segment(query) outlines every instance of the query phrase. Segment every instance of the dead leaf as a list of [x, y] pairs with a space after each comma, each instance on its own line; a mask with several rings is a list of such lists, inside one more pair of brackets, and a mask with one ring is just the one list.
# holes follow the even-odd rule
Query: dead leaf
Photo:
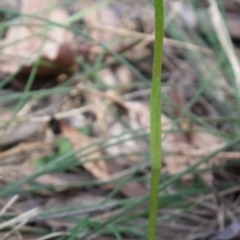
[[[143, 134], [149, 132], [149, 110], [146, 104], [134, 101], [126, 101], [122, 106], [126, 111], [126, 115], [121, 118], [128, 124], [129, 128], [127, 128], [122, 124], [118, 122], [115, 118], [110, 115], [106, 115], [108, 116], [104, 118], [108, 125], [108, 135], [113, 136], [118, 136], [117, 138], [113, 138], [109, 140], [109, 144], [115, 144], [111, 148], [107, 148], [106, 151], [108, 154], [116, 156], [117, 161], [120, 165], [124, 165], [133, 162], [138, 162], [141, 157], [136, 154], [131, 154], [136, 152], [148, 151], [149, 147], [148, 143], [145, 139], [141, 138], [135, 138], [136, 134]], [[130, 129], [136, 131], [127, 131]]]
[[[99, 23], [104, 25], [113, 27], [117, 28], [121, 26], [120, 19], [116, 12], [115, 13], [114, 9], [109, 6], [106, 6], [96, 11], [92, 11], [90, 15], [89, 13], [85, 18], [86, 25], [89, 26], [93, 25], [95, 23]], [[110, 32], [102, 31], [95, 29], [94, 29], [90, 31], [92, 38], [104, 43], [107, 43], [112, 49], [116, 49], [119, 47], [120, 41], [120, 40], [116, 38], [116, 35]]]
[[[162, 146], [165, 153], [164, 157], [164, 161], [166, 165], [166, 171], [172, 174], [175, 174], [185, 169], [196, 162], [202, 157], [206, 156], [220, 147], [221, 147], [224, 142], [224, 140], [220, 137], [208, 132], [208, 130], [196, 124], [192, 124], [185, 115], [175, 127], [171, 119], [170, 119], [162, 113], [162, 128], [165, 133], [163, 136], [163, 141]], [[187, 103], [186, 95], [186, 90], [178, 85], [173, 86], [169, 93], [171, 100], [175, 103], [177, 107], [174, 106], [173, 111], [174, 115], [176, 118], [180, 117], [181, 109], [185, 107]], [[200, 165], [199, 169], [205, 168], [209, 165], [211, 167], [214, 163], [217, 164], [216, 157], [211, 159], [206, 163]], [[201, 175], [208, 182], [212, 180], [212, 172], [208, 172]], [[208, 108], [205, 112], [212, 112], [208, 111], [210, 107], [202, 99], [203, 107]], [[171, 132], [174, 130], [178, 130], [178, 132]], [[189, 130], [189, 132], [185, 132], [185, 130]], [[189, 178], [189, 175], [184, 178]]]
[[[137, 134], [145, 133], [149, 131], [149, 111], [147, 105], [140, 103], [132, 101], [124, 102], [124, 105], [127, 111], [127, 116], [122, 118], [128, 123], [131, 130], [135, 130], [137, 132], [131, 132], [127, 133], [120, 137], [115, 140], [114, 139], [110, 142], [119, 141], [123, 141], [122, 143], [118, 144], [107, 150], [109, 153], [117, 155], [126, 154], [126, 156], [120, 157], [119, 162], [123, 162], [122, 163], [131, 161], [135, 162], [139, 161], [139, 156], [135, 155], [127, 155], [129, 154], [144, 151], [148, 151], [148, 143], [144, 139], [140, 138], [134, 139], [134, 136]], [[124, 127], [121, 123], [117, 122], [113, 123], [109, 129], [109, 135], [118, 135], [122, 133], [127, 131], [126, 127]]]
[[140, 183], [136, 182], [132, 181], [134, 182], [128, 182], [121, 190], [122, 193], [127, 197], [131, 198], [140, 197], [148, 193], [148, 189], [142, 186]]
[[7, 183], [12, 182], [27, 176], [31, 174], [32, 173], [34, 169], [32, 165], [32, 164], [28, 163], [30, 162], [24, 161], [26, 162], [22, 164], [18, 164], [3, 166], [0, 167], [0, 171], [1, 181], [4, 181], [2, 182]]
[[[194, 147], [199, 149], [204, 148], [205, 148], [216, 145], [217, 146], [219, 146], [219, 144], [223, 143], [223, 139], [218, 136], [214, 135], [210, 133], [205, 129], [202, 127], [196, 126], [198, 125], [194, 125], [193, 124], [192, 129], [194, 129], [198, 131], [193, 131], [191, 134], [191, 143], [193, 146]], [[189, 128], [190, 129], [191, 131], [191, 128]]]
[[112, 69], [106, 68], [100, 71], [98, 75], [100, 79], [101, 79], [103, 83], [110, 87], [115, 87], [114, 89], [115, 90], [108, 90], [108, 92], [111, 91], [117, 91], [118, 94], [127, 92], [129, 88], [125, 88], [121, 87], [120, 88], [116, 87], [117, 85], [126, 85], [132, 82], [133, 78], [132, 74], [126, 66], [121, 66], [114, 69]]
[[226, 19], [226, 23], [230, 34], [231, 36], [237, 39], [240, 39], [240, 34], [239, 25], [240, 23], [239, 14], [228, 14]]
[[60, 173], [54, 172], [56, 173], [51, 173], [43, 175], [37, 178], [37, 182], [48, 185], [55, 186], [58, 191], [61, 191], [66, 190], [68, 184], [72, 184], [76, 183], [76, 184], [84, 181], [88, 181], [92, 180], [91, 177], [92, 176], [86, 176], [86, 174], [82, 173], [81, 175], [72, 173]]
[[226, 8], [226, 12], [234, 12], [239, 13], [240, 9], [239, 2], [238, 0], [223, 0], [224, 7]]
[[129, 120], [129, 124], [130, 124], [132, 129], [136, 129], [148, 131], [150, 122], [149, 113], [149, 109], [147, 104], [142, 102], [132, 101], [129, 101], [125, 102], [125, 105], [128, 110]]
[[[14, 26], [7, 30], [5, 39], [0, 42], [0, 46], [3, 47], [0, 60], [0, 71], [6, 74], [14, 72], [23, 64], [23, 68], [20, 73], [25, 74], [29, 73], [33, 63], [38, 57], [40, 50], [40, 58], [51, 65], [48, 66], [40, 64], [38, 71], [38, 75], [46, 76], [47, 75], [57, 74], [69, 71], [69, 68], [73, 67], [74, 61], [73, 38], [73, 34], [69, 31], [63, 28], [49, 26], [48, 23], [32, 18], [23, 18], [19, 21], [20, 25]], [[39, 16], [55, 22], [60, 23], [67, 19], [68, 15], [64, 9], [59, 9], [55, 8], [51, 10], [45, 10], [50, 6], [48, 1], [24, 0], [22, 3], [21, 12], [35, 14]]]
[[[120, 30], [128, 30], [139, 31], [145, 33], [152, 33], [154, 24], [153, 14], [153, 10], [151, 4], [142, 1], [137, 4], [132, 4], [132, 2], [124, 2], [115, 2], [110, 5], [106, 6], [105, 5], [91, 11], [86, 15], [84, 19], [84, 23], [91, 37], [99, 42], [104, 43], [108, 47], [120, 54], [124, 51], [130, 57], [137, 59], [134, 55], [138, 55], [142, 52], [139, 48], [137, 52], [131, 51], [132, 47], [136, 45], [140, 41], [132, 37], [131, 31], [127, 34], [123, 35], [119, 34], [116, 34], [116, 31]], [[100, 2], [98, 1], [90, 0], [92, 1], [79, 1], [76, 8], [81, 11], [85, 11], [86, 9], [90, 9]], [[88, 52], [87, 57], [91, 60], [95, 59], [97, 53], [102, 52], [102, 47], [93, 43], [89, 48]], [[86, 50], [82, 49], [85, 54]], [[109, 56], [108, 52], [105, 56]]]
[[[67, 138], [71, 143], [72, 145], [75, 150], [85, 147], [93, 143], [94, 139], [92, 139], [89, 137], [79, 132], [66, 123], [60, 121], [59, 126], [60, 128], [63, 136]], [[101, 180], [107, 180], [109, 177], [109, 175], [107, 167], [104, 161], [98, 160], [100, 161], [89, 162], [83, 163], [84, 168], [88, 171], [95, 177]], [[95, 145], [92, 146], [88, 148], [88, 152], [94, 152], [88, 155], [88, 157], [80, 157], [78, 161], [83, 162], [89, 159], [98, 159], [102, 157], [102, 155], [100, 151], [99, 152], [99, 147]]]
[[54, 139], [48, 139], [44, 141], [33, 142], [29, 143], [22, 143], [5, 151], [2, 151], [0, 155], [0, 172], [1, 180], [5, 183], [12, 182], [27, 176], [33, 173], [36, 168], [35, 164], [35, 160], [44, 157], [53, 153], [54, 143]]
[[217, 240], [232, 240], [234, 238], [239, 237], [240, 231], [240, 224], [239, 222], [235, 222], [235, 223], [230, 224], [227, 228], [212, 239]]
[[1, 130], [0, 143], [0, 147], [4, 147], [10, 145], [15, 144], [21, 141], [26, 140], [33, 137], [42, 132], [45, 128], [47, 124], [43, 122], [25, 122], [23, 123], [18, 124], [20, 123], [15, 124], [15, 126], [9, 129], [10, 130], [6, 132], [4, 126]]
[[[22, 154], [26, 155], [29, 152], [39, 149], [42, 144], [42, 143], [40, 140], [39, 142], [23, 143], [21, 143], [15, 147], [13, 147], [8, 150], [0, 152], [0, 163], [4, 163], [4, 162], [9, 164], [9, 162], [5, 160], [5, 158], [12, 157], [14, 157], [14, 155], [18, 155], [15, 157], [18, 157], [22, 155]], [[3, 161], [4, 160], [6, 161]]]
[[[148, 191], [149, 190], [140, 183], [135, 181], [131, 181], [124, 184], [120, 190], [123, 195], [130, 198], [139, 197], [145, 195]], [[113, 174], [118, 173], [124, 170], [124, 167], [119, 164], [116, 161], [112, 161], [108, 163], [108, 168], [110, 173]], [[116, 183], [112, 183], [107, 185], [108, 190], [109, 188], [112, 189], [116, 187]]]
[[104, 201], [105, 198], [97, 195], [93, 195], [87, 192], [80, 192], [76, 194], [71, 194], [67, 196], [63, 193], [64, 194], [59, 194], [48, 201], [44, 207], [45, 211], [46, 210], [60, 209], [64, 207], [68, 207], [68, 206], [72, 208], [74, 207], [87, 206], [92, 205], [96, 205], [96, 203], [100, 203]]

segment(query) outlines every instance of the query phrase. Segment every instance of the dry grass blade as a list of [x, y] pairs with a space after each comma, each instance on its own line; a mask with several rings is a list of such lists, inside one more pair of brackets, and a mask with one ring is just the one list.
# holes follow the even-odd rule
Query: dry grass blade
[[42, 240], [53, 239], [54, 238], [55, 240], [56, 237], [67, 236], [70, 234], [66, 232], [54, 232], [56, 233], [52, 233], [36, 239], [37, 240]]
[[30, 219], [37, 216], [40, 212], [41, 211], [37, 208], [33, 209], [24, 213], [23, 213], [16, 217], [5, 222], [0, 224], [0, 230], [4, 229], [5, 228], [14, 226], [14, 225], [27, 219]]
[[2, 209], [0, 212], [0, 217], [15, 203], [19, 197], [19, 195], [16, 195], [12, 197]]
[[219, 38], [219, 40], [222, 45], [223, 49], [225, 52], [231, 64], [235, 76], [235, 80], [239, 89], [240, 83], [240, 71], [239, 64], [240, 64], [236, 54], [227, 29], [226, 25], [222, 17], [217, 4], [215, 0], [208, 0], [210, 5], [209, 10], [209, 14], [211, 18], [216, 32]]
[[7, 157], [9, 157], [13, 155], [18, 155], [16, 154], [20, 155], [21, 153], [30, 152], [34, 150], [39, 149], [42, 144], [42, 142], [33, 142], [31, 143], [24, 143], [17, 145], [19, 146], [14, 147], [7, 151], [5, 151], [0, 153], [0, 161]]
[[18, 224], [10, 231], [4, 236], [0, 239], [3, 240], [4, 240], [9, 238], [12, 234], [16, 232], [23, 226], [28, 222], [28, 219], [26, 218], [24, 219]]
[[[98, 23], [93, 23], [89, 25], [92, 28], [104, 31], [108, 31], [121, 36], [131, 37], [132, 38], [133, 37], [137, 39], [141, 39], [143, 41], [147, 41], [147, 43], [151, 43], [154, 42], [154, 35], [152, 34], [141, 33], [136, 31], [133, 31], [121, 28], [116, 28], [108, 26]], [[165, 45], [174, 47], [181, 48], [193, 51], [197, 51], [201, 52], [205, 54], [212, 54], [212, 52], [210, 49], [195, 45], [195, 44], [183, 42], [169, 38], [164, 37], [164, 43]]]

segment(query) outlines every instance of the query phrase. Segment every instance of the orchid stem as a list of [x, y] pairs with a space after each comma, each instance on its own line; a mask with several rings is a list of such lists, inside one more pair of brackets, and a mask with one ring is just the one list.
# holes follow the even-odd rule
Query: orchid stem
[[155, 14], [155, 35], [154, 52], [153, 61], [152, 80], [150, 102], [150, 141], [151, 147], [150, 146], [151, 161], [151, 179], [150, 202], [149, 213], [148, 236], [148, 240], [154, 240], [156, 237], [156, 231], [158, 211], [158, 195], [160, 181], [161, 165], [161, 107], [161, 83], [162, 61], [163, 42], [164, 32], [164, 13], [163, 0], [154, 0]]

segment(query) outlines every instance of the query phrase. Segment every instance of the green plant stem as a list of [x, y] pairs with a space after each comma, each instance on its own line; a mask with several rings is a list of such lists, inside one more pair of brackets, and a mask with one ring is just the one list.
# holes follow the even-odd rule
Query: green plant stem
[[154, 240], [156, 236], [157, 215], [158, 211], [158, 194], [160, 178], [161, 166], [161, 80], [162, 58], [163, 45], [164, 25], [164, 13], [163, 0], [154, 0], [155, 14], [155, 34], [154, 55], [153, 60], [152, 81], [150, 101], [150, 140], [151, 146], [150, 150], [151, 156], [151, 169], [152, 167], [151, 176], [151, 181], [150, 202], [149, 213], [148, 236], [148, 240]]

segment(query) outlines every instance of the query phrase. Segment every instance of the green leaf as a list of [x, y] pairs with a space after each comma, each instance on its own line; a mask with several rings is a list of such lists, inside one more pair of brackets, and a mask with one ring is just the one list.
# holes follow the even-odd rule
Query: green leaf
[[57, 141], [57, 153], [53, 154], [49, 156], [46, 156], [36, 160], [34, 164], [34, 165], [36, 169], [41, 167], [61, 156], [70, 152], [73, 150], [71, 144], [68, 139], [64, 138], [59, 138]]

